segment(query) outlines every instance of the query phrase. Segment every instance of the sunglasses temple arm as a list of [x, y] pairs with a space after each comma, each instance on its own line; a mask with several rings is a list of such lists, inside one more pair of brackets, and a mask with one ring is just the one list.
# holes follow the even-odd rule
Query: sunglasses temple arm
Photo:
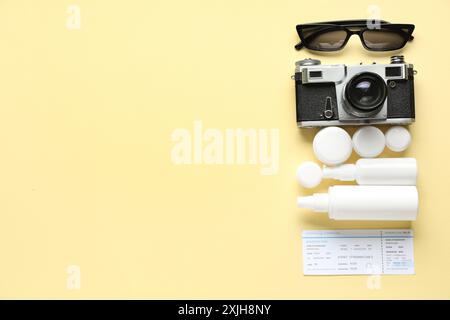
[[299, 42], [296, 46], [295, 44], [295, 49], [298, 50], [302, 49], [304, 46], [302, 42]]

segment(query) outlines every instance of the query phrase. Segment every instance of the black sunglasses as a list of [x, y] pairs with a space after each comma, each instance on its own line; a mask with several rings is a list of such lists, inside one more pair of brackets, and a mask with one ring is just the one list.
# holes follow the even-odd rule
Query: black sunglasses
[[383, 20], [376, 21], [376, 24], [369, 26], [366, 20], [351, 20], [347, 21], [336, 21], [316, 23], [301, 24], [296, 26], [297, 33], [302, 41], [295, 46], [295, 49], [299, 50], [304, 47], [311, 50], [320, 51], [336, 51], [340, 50], [345, 46], [352, 35], [357, 34], [366, 49], [372, 51], [386, 51], [397, 50], [404, 47], [408, 41], [414, 40], [412, 34], [415, 27], [413, 24], [393, 24]]

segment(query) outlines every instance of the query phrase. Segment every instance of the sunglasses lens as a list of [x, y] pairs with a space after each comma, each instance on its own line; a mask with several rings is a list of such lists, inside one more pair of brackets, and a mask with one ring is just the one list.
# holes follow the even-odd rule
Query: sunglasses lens
[[320, 50], [327, 51], [338, 50], [342, 48], [345, 42], [348, 33], [344, 30], [331, 30], [329, 31], [322, 31], [315, 33], [310, 34], [312, 35], [307, 36], [306, 46], [310, 49], [315, 50]]
[[405, 38], [398, 32], [392, 30], [382, 29], [378, 29], [374, 30], [366, 30], [363, 34], [363, 40], [365, 44], [369, 49], [380, 50], [394, 50], [402, 48], [406, 42]]

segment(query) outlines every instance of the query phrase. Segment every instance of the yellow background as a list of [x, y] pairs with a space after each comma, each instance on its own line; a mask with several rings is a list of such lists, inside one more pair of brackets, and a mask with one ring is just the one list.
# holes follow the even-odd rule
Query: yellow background
[[[450, 298], [449, 118], [450, 110], [448, 1], [329, 1], [197, 0], [189, 1], [1, 0], [0, 13], [0, 298]], [[415, 38], [402, 52], [418, 71], [416, 79], [417, 122], [411, 127], [414, 142], [406, 154], [417, 157], [420, 168], [420, 217], [415, 223], [361, 222], [339, 222], [295, 207], [296, 196], [311, 193], [297, 186], [294, 173], [299, 162], [313, 159], [311, 144], [314, 130], [298, 130], [295, 119], [293, 74], [295, 61], [307, 57], [319, 57], [325, 63], [387, 62], [390, 54], [374, 54], [365, 50], [354, 36], [342, 52], [320, 56], [306, 51], [295, 52], [296, 23], [367, 17], [369, 4], [379, 5], [384, 20], [416, 24]], [[411, 228], [415, 231], [416, 276], [382, 276], [379, 290], [368, 289], [366, 276], [303, 277], [300, 232], [305, 229], [352, 228]], [[174, 166], [170, 160], [171, 132], [177, 128], [191, 129], [194, 120], [201, 120], [205, 128], [280, 128], [280, 169], [275, 176], [260, 176], [260, 166]], [[77, 4], [81, 10], [81, 30], [66, 29], [69, 4]], [[78, 265], [81, 269], [81, 289], [67, 290], [67, 266]], [[325, 183], [315, 191], [326, 191]]]

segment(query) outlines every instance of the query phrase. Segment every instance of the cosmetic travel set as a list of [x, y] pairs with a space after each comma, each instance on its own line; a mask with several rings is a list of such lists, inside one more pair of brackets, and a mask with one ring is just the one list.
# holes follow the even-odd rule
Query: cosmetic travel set
[[[417, 173], [417, 163], [415, 158], [396, 157], [392, 158], [378, 158], [385, 148], [400, 154], [408, 148], [411, 142], [411, 136], [406, 126], [415, 121], [414, 78], [416, 72], [412, 64], [406, 62], [402, 55], [394, 55], [388, 64], [348, 65], [342, 64], [326, 65], [315, 59], [305, 59], [295, 62], [295, 76], [297, 123], [300, 128], [321, 128], [313, 139], [313, 150], [316, 157], [324, 166], [310, 160], [299, 165], [297, 172], [297, 180], [305, 188], [316, 188], [324, 178], [340, 181], [355, 181], [357, 185], [336, 185], [329, 188], [327, 193], [319, 193], [298, 197], [297, 204], [299, 208], [307, 208], [316, 212], [328, 212], [329, 218], [337, 220], [382, 220], [411, 221], [417, 218], [419, 203], [418, 191], [416, 187]], [[315, 51], [337, 51], [343, 49], [352, 35], [358, 35], [365, 49], [372, 51], [398, 51], [414, 38], [412, 34], [415, 27], [411, 24], [396, 24], [381, 20], [368, 24], [367, 20], [351, 20], [301, 24], [296, 27], [301, 42], [294, 47], [298, 50], [304, 48]], [[354, 150], [361, 158], [353, 164], [346, 163]], [[344, 126], [358, 126], [356, 132], [350, 137]], [[388, 125], [388, 129], [384, 132], [375, 125]]]

